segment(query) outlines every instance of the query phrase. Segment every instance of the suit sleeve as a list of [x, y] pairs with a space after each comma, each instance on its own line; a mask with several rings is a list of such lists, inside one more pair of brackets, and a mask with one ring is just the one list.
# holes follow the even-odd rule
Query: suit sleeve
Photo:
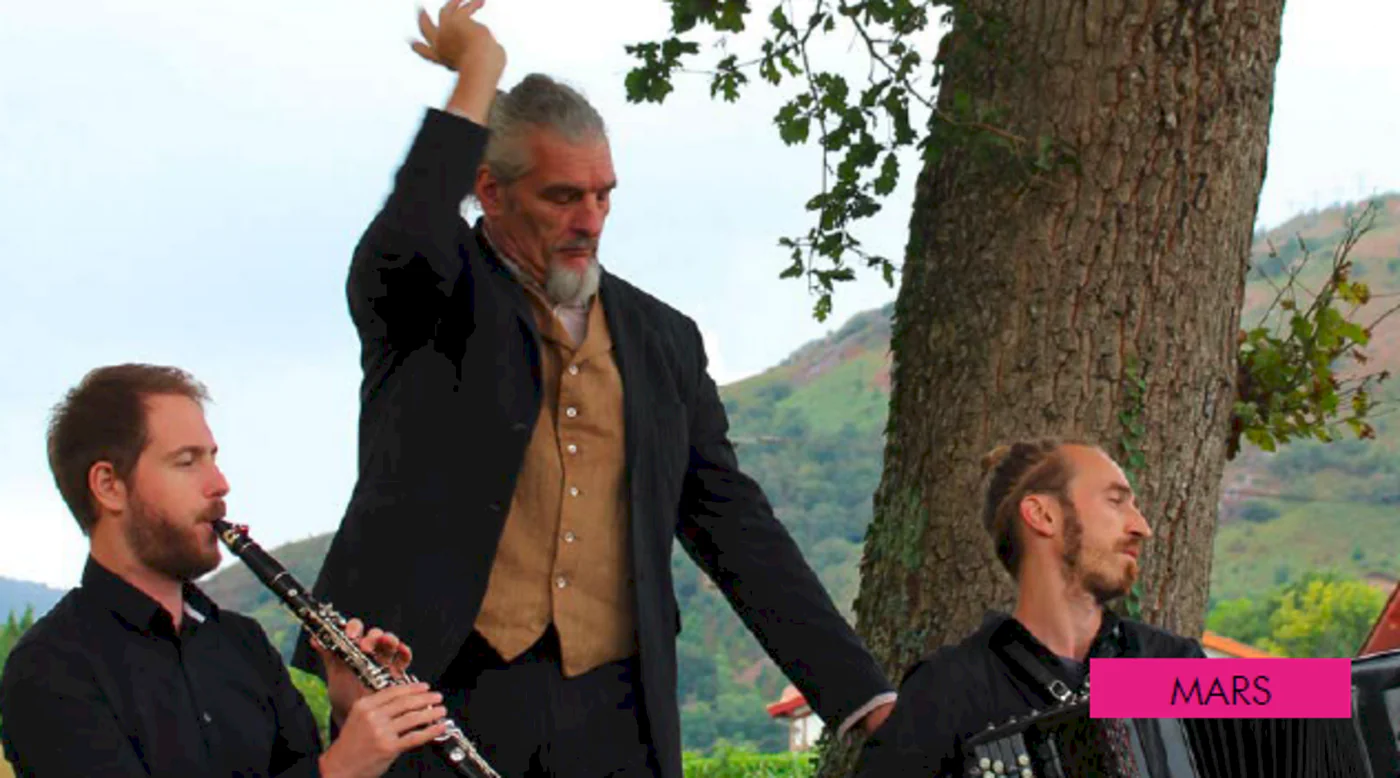
[[355, 247], [347, 282], [347, 294], [352, 320], [367, 340], [384, 340], [390, 345], [420, 342], [430, 336], [439, 311], [465, 278], [466, 267], [459, 240], [463, 229], [460, 206], [471, 191], [488, 136], [487, 129], [465, 118], [430, 108], [395, 178], [392, 192]]
[[892, 691], [892, 686], [833, 602], [784, 526], [778, 521], [760, 485], [740, 470], [728, 432], [728, 421], [715, 384], [708, 375], [702, 340], [696, 330], [693, 336], [699, 358], [698, 385], [690, 411], [690, 459], [682, 493], [677, 539], [700, 567], [718, 586], [738, 615], [822, 719], [832, 726], [841, 724], [877, 696]]
[[149, 774], [131, 741], [122, 730], [111, 705], [80, 659], [69, 657], [49, 646], [32, 645], [9, 656], [0, 688], [0, 714], [5, 759], [11, 762], [17, 777], [88, 776], [95, 778], [144, 778]]
[[854, 778], [942, 778], [962, 775], [960, 735], [955, 724], [962, 697], [966, 695], [967, 689], [954, 690], [933, 662], [921, 662], [909, 672], [899, 689], [899, 699], [885, 723], [863, 744]]

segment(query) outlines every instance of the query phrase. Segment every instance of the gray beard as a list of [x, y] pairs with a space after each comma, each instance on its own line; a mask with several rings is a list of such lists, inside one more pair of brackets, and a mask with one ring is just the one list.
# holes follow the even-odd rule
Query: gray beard
[[596, 293], [601, 280], [601, 266], [595, 256], [584, 271], [578, 272], [555, 266], [550, 267], [546, 276], [545, 293], [554, 304], [572, 307], [580, 306]]

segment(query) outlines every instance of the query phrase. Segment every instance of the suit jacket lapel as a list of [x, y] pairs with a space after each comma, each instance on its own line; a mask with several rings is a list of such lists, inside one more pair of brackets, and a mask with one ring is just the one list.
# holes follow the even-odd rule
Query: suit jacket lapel
[[[627, 291], [604, 269], [599, 286], [599, 295], [605, 301], [604, 314], [613, 344], [615, 358], [623, 387], [624, 403], [624, 446], [629, 493], [634, 506], [643, 505], [636, 475], [639, 467], [639, 437], [649, 432], [642, 427], [641, 403], [646, 402], [647, 388], [642, 371], [645, 361], [645, 346], [644, 329], [628, 299]], [[641, 523], [633, 521], [634, 531]]]
[[541, 385], [539, 350], [543, 347], [538, 325], [524, 291], [510, 270], [496, 254], [491, 243], [482, 232], [482, 222], [480, 218], [471, 231], [478, 247], [486, 270], [486, 277], [478, 282], [489, 286], [491, 296], [499, 300], [513, 312], [526, 335], [526, 345], [532, 350], [527, 356], [531, 366], [533, 379], [537, 388]]

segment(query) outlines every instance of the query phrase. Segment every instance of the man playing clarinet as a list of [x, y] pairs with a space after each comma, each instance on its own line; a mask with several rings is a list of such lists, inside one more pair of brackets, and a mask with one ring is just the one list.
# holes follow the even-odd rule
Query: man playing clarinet
[[[11, 651], [0, 684], [4, 755], [22, 778], [262, 778], [374, 778], [383, 774], [393, 759], [443, 733], [441, 697], [422, 684], [394, 686], [371, 694], [348, 667], [315, 645], [329, 669], [328, 694], [340, 736], [323, 751], [315, 721], [276, 650], [255, 620], [217, 607], [193, 582], [219, 565], [221, 548], [210, 523], [223, 517], [229, 487], [216, 462], [217, 446], [203, 414], [205, 387], [177, 368], [130, 364], [94, 369], [57, 406], [48, 429], [48, 458], [58, 489], [91, 544], [81, 583], [32, 626]], [[364, 650], [401, 674], [410, 658], [408, 648], [393, 636], [351, 620], [345, 631]]]

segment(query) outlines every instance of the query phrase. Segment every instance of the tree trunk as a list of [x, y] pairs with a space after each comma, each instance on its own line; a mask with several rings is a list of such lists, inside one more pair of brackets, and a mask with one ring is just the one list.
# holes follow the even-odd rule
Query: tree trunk
[[[994, 143], [997, 134], [936, 123], [931, 138], [944, 151], [927, 164], [918, 181], [892, 339], [894, 367], [885, 466], [864, 551], [856, 610], [858, 629], [896, 682], [916, 659], [975, 630], [987, 608], [1010, 608], [1015, 592], [980, 524], [982, 455], [999, 443], [1044, 434], [1081, 435], [1097, 441], [1129, 472], [1154, 533], [1142, 558], [1141, 619], [1185, 635], [1202, 634], [1220, 485], [1233, 402], [1238, 328], [1253, 225], [1264, 172], [1283, 0], [1217, 0], [1109, 3], [1060, 0], [969, 0], [943, 43], [946, 63], [938, 97], [940, 111], [991, 109], [987, 123], [1031, 142], [1045, 135], [1070, 145], [1079, 164], [1034, 175]], [[819, 775], [846, 775], [853, 764], [854, 748], [830, 745]]]

